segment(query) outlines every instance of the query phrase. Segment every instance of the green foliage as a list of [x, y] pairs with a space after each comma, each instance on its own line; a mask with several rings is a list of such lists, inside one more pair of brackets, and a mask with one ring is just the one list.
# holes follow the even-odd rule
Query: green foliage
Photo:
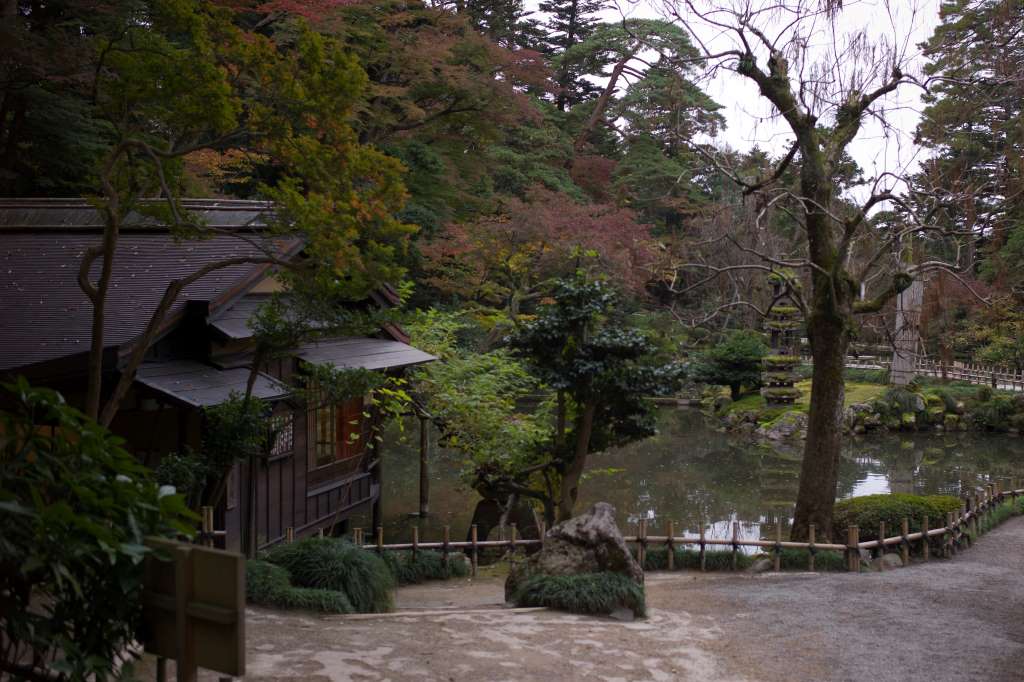
[[[1002, 431], [1008, 429], [1010, 416], [1015, 412], [1014, 404], [1010, 398], [1003, 396], [995, 396], [986, 401], [979, 401], [971, 406], [969, 414], [976, 425], [988, 430]], [[991, 396], [991, 389], [987, 395]]]
[[253, 456], [258, 457], [264, 455], [267, 444], [268, 433], [264, 422], [269, 411], [267, 404], [256, 398], [246, 399], [237, 392], [232, 392], [227, 400], [220, 404], [204, 408], [203, 413], [205, 421], [203, 432], [202, 447], [203, 456], [211, 470], [217, 472], [226, 471], [237, 461]]
[[454, 577], [465, 577], [468, 573], [468, 568], [463, 556], [457, 553], [450, 555], [446, 564], [443, 553], [431, 550], [418, 550], [414, 558], [411, 551], [388, 551], [383, 554], [383, 559], [392, 573], [398, 585], [417, 584], [429, 580], [447, 580]]
[[211, 467], [204, 457], [187, 449], [184, 454], [172, 453], [163, 456], [154, 471], [154, 477], [159, 485], [173, 486], [178, 494], [182, 496], [190, 508], [196, 508], [207, 481], [207, 477], [211, 472]]
[[608, 615], [618, 608], [629, 608], [638, 618], [646, 615], [644, 588], [625, 576], [615, 573], [596, 573], [560, 576], [537, 574], [529, 577], [523, 581], [512, 596], [512, 601], [519, 607], [541, 606], [582, 614]]
[[248, 603], [271, 608], [286, 609], [300, 609], [327, 613], [348, 614], [356, 612], [346, 594], [340, 591], [323, 589], [294, 587], [291, 583], [289, 571], [283, 567], [262, 560], [248, 560], [246, 564], [246, 595]]
[[739, 399], [741, 385], [756, 388], [761, 385], [762, 359], [770, 352], [761, 334], [748, 330], [732, 331], [723, 342], [699, 354], [688, 369], [691, 379], [701, 383], [729, 386], [733, 400]]
[[361, 613], [377, 613], [390, 611], [393, 606], [392, 591], [395, 585], [395, 578], [383, 559], [344, 540], [329, 538], [305, 538], [294, 543], [279, 545], [271, 549], [265, 557], [268, 562], [286, 568], [294, 584], [300, 587], [341, 592], [345, 594], [355, 611]]
[[844, 374], [845, 380], [849, 382], [866, 383], [885, 385], [888, 384], [889, 379], [887, 370], [883, 369], [865, 369], [847, 368]]
[[412, 370], [411, 380], [418, 394], [423, 396], [428, 410], [440, 425], [447, 445], [467, 455], [464, 475], [472, 481], [483, 470], [490, 476], [516, 476], [522, 469], [537, 463], [541, 447], [551, 436], [551, 409], [547, 401], [526, 410], [520, 406], [521, 401], [539, 391], [539, 384], [521, 362], [504, 349], [479, 353], [460, 341], [459, 336], [474, 326], [462, 315], [431, 310], [420, 314], [405, 324], [413, 344], [441, 358], [441, 362], [432, 363]]
[[187, 511], [181, 498], [159, 488], [150, 471], [122, 448], [123, 441], [64, 403], [60, 395], [51, 390], [31, 388], [24, 379], [2, 387], [13, 410], [0, 412], [0, 600], [0, 627], [4, 634], [3, 663], [56, 659], [50, 668], [73, 679], [113, 679], [119, 662], [130, 658], [129, 649], [141, 620], [143, 561], [151, 552], [144, 544], [146, 536], [174, 537], [193, 533], [195, 517]]
[[960, 511], [960, 501], [958, 497], [938, 495], [923, 496], [900, 493], [892, 493], [856, 497], [836, 502], [833, 514], [833, 538], [835, 542], [846, 543], [846, 531], [848, 526], [855, 525], [859, 527], [861, 541], [877, 539], [880, 521], [886, 523], [887, 535], [898, 534], [903, 517], [908, 519], [910, 532], [920, 531], [922, 518], [927, 515], [932, 528], [944, 525], [947, 513]]
[[[779, 566], [784, 570], [808, 570], [808, 554], [806, 550], [794, 549], [782, 549]], [[839, 571], [846, 570], [845, 558], [842, 553], [827, 551], [820, 551], [816, 553], [815, 571]], [[724, 550], [710, 550], [705, 552], [705, 570], [710, 571], [732, 571], [732, 552]], [[700, 554], [698, 550], [676, 547], [674, 551], [674, 570], [700, 570]], [[645, 553], [644, 571], [667, 570], [667, 547], [649, 547]], [[758, 557], [740, 552], [736, 557], [736, 570], [748, 570]]]

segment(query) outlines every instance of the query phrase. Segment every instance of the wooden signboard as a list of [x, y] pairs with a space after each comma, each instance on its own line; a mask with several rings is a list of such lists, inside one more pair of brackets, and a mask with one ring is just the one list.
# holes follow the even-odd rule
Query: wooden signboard
[[146, 559], [144, 599], [144, 650], [161, 658], [176, 660], [178, 682], [190, 682], [197, 679], [197, 666], [232, 676], [245, 675], [245, 634], [244, 630], [245, 586], [244, 559], [241, 554], [156, 538], [147, 540], [147, 544], [158, 551]]

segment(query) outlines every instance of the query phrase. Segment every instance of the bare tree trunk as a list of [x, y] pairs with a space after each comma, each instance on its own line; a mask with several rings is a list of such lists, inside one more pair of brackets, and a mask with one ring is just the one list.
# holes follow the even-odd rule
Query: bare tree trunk
[[832, 515], [836, 492], [841, 444], [841, 421], [844, 403], [844, 361], [848, 344], [848, 336], [842, 320], [814, 313], [808, 323], [808, 334], [812, 349], [813, 364], [812, 387], [807, 434], [801, 469], [796, 509], [790, 538], [799, 541], [807, 538], [809, 524], [815, 524], [817, 537], [831, 537]]
[[575, 504], [578, 498], [579, 482], [585, 467], [596, 408], [596, 401], [592, 399], [585, 403], [578, 425], [574, 457], [567, 470], [563, 473], [560, 499], [558, 510], [558, 518], [561, 522], [572, 517]]

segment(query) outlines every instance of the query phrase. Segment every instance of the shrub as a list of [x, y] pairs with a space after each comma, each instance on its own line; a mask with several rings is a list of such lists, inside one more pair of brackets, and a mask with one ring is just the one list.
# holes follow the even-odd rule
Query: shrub
[[[724, 550], [710, 550], [705, 553], [705, 570], [710, 571], [732, 571], [732, 552]], [[699, 550], [675, 547], [674, 552], [674, 569], [679, 570], [700, 570]], [[783, 549], [780, 560], [781, 568], [787, 570], [806, 570], [808, 563], [808, 554], [806, 550], [798, 549]], [[816, 557], [816, 571], [837, 571], [846, 569], [845, 559], [841, 553], [826, 551], [818, 551]], [[667, 570], [667, 547], [654, 547], [647, 550], [643, 567], [645, 571]], [[751, 566], [757, 557], [748, 554], [737, 553], [737, 570], [746, 570]]]
[[996, 396], [985, 402], [980, 402], [972, 407], [970, 415], [976, 425], [989, 430], [1006, 430], [1009, 426], [1009, 418], [1014, 412], [1013, 402], [1005, 396]]
[[859, 527], [861, 541], [877, 540], [879, 522], [885, 522], [887, 535], [891, 537], [900, 533], [902, 518], [907, 517], [909, 524], [909, 532], [919, 532], [922, 518], [928, 515], [931, 528], [944, 525], [947, 512], [959, 511], [961, 502], [958, 497], [937, 495], [925, 496], [899, 493], [871, 495], [847, 499], [836, 503], [833, 514], [833, 538], [836, 543], [846, 543], [847, 526], [855, 525]]
[[398, 585], [416, 584], [429, 580], [446, 580], [453, 577], [465, 577], [468, 573], [468, 568], [462, 554], [451, 554], [446, 566], [442, 552], [427, 550], [418, 550], [414, 559], [411, 552], [384, 552], [383, 558]]
[[392, 591], [395, 585], [395, 579], [386, 562], [371, 552], [362, 549], [345, 540], [330, 538], [306, 538], [291, 544], [279, 545], [267, 553], [266, 560], [288, 570], [294, 584], [301, 587], [340, 591], [347, 596], [355, 611], [361, 613], [373, 613], [390, 611], [393, 605]]
[[518, 606], [540, 606], [584, 614], [609, 614], [619, 607], [629, 608], [638, 617], [646, 614], [644, 588], [627, 577], [617, 573], [603, 572], [596, 573], [562, 576], [539, 574], [527, 578], [516, 590], [511, 599]]
[[10, 672], [11, 666], [53, 660], [49, 670], [38, 664], [31, 672], [42, 679], [54, 671], [66, 679], [103, 681], [117, 676], [121, 661], [126, 663], [141, 620], [143, 560], [152, 551], [143, 543], [147, 536], [173, 537], [192, 533], [195, 517], [187, 511], [181, 498], [158, 488], [150, 471], [121, 447], [122, 441], [78, 411], [66, 405], [58, 392], [31, 388], [24, 379], [3, 387], [14, 408], [0, 412], [0, 641], [0, 664]]
[[349, 614], [356, 612], [345, 593], [339, 591], [296, 587], [291, 584], [290, 575], [287, 569], [265, 561], [251, 560], [246, 562], [246, 587], [247, 601], [252, 604], [269, 607], [285, 609], [302, 609], [327, 613]]
[[741, 387], [745, 385], [752, 388], [760, 387], [762, 367], [761, 360], [769, 352], [761, 334], [748, 330], [733, 332], [721, 343], [699, 354], [688, 370], [691, 378], [700, 383], [729, 386], [732, 400], [739, 400]]

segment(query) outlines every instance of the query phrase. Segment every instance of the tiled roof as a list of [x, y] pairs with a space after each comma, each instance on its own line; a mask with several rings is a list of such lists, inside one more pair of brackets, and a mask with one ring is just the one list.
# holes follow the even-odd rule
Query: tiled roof
[[[176, 360], [167, 362], [145, 363], [139, 367], [136, 377], [137, 382], [194, 407], [203, 407], [220, 404], [228, 400], [232, 393], [244, 394], [250, 373], [248, 368], [220, 370], [194, 361]], [[286, 385], [267, 375], [260, 373], [255, 381], [252, 396], [266, 400], [283, 398], [291, 392]]]
[[406, 344], [396, 341], [381, 339], [353, 337], [306, 344], [298, 349], [294, 355], [307, 362], [317, 364], [329, 363], [337, 367], [350, 368], [361, 368], [373, 370], [404, 367], [434, 361], [436, 357]]
[[[93, 307], [77, 283], [78, 269], [86, 249], [99, 243], [102, 234], [94, 210], [82, 201], [68, 200], [0, 200], [0, 372], [89, 351]], [[204, 240], [177, 241], [166, 231], [152, 225], [122, 233], [114, 257], [114, 274], [108, 294], [104, 330], [106, 347], [125, 345], [140, 336], [170, 281], [193, 273], [198, 268], [227, 258], [260, 256], [261, 251], [250, 232], [244, 240], [226, 233]], [[188, 301], [206, 301], [215, 305], [238, 293], [267, 267], [261, 264], [240, 264], [217, 270], [187, 287], [171, 309], [168, 320], [182, 312]], [[207, 202], [188, 202], [190, 210], [198, 211], [209, 225], [239, 228], [259, 222], [256, 217], [267, 210], [262, 202]], [[298, 250], [298, 240], [265, 241], [263, 246], [280, 255]], [[98, 259], [92, 270], [93, 282], [98, 275], [100, 264]]]

